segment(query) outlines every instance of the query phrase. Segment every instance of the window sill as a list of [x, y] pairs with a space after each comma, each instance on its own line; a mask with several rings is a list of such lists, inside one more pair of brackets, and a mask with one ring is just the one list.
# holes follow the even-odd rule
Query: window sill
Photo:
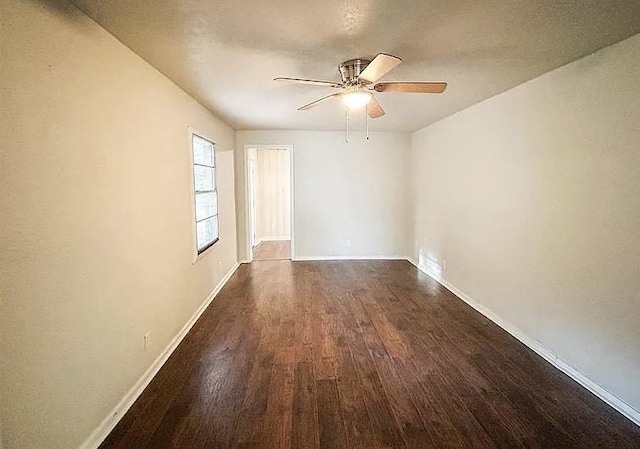
[[194, 264], [209, 254], [210, 254], [212, 249], [219, 240], [219, 238], [217, 238], [214, 240], [201, 250], [195, 254], [194, 260], [193, 260], [192, 264]]

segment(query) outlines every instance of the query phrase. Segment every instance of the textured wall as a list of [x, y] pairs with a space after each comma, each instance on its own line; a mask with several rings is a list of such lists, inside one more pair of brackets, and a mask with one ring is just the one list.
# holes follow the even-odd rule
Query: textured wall
[[413, 256], [437, 271], [450, 283], [548, 349], [588, 377], [640, 410], [640, 177], [640, 39], [639, 35], [554, 71], [412, 134], [413, 205], [415, 230]]
[[[233, 159], [234, 131], [215, 117], [95, 23], [64, 2], [4, 1], [0, 2], [2, 61], [0, 68], [0, 155], [0, 298], [1, 370], [0, 413], [5, 449], [74, 448], [81, 444], [149, 367], [236, 261]], [[220, 240], [198, 263], [192, 265], [193, 241], [191, 174], [188, 124], [217, 144]], [[150, 347], [144, 351], [143, 335], [151, 329]]]
[[302, 131], [237, 131], [236, 136], [236, 206], [238, 214], [238, 238], [240, 258], [245, 260], [247, 248], [247, 210], [245, 180], [245, 148], [267, 145], [292, 145], [294, 164], [293, 192], [294, 196], [294, 223], [295, 257], [305, 258], [324, 257], [355, 257], [402, 256], [408, 252], [409, 204], [409, 134], [376, 132], [368, 142], [362, 132], [352, 132], [349, 143], [345, 143], [344, 132]]

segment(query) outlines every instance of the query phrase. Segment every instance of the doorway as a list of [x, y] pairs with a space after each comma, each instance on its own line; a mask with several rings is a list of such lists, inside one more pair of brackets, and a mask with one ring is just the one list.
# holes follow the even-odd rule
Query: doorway
[[292, 156], [290, 147], [266, 147], [256, 146], [247, 149], [248, 218], [249, 246], [249, 261], [268, 260], [291, 260], [293, 252], [292, 237], [293, 232], [292, 219], [293, 214], [292, 187]]

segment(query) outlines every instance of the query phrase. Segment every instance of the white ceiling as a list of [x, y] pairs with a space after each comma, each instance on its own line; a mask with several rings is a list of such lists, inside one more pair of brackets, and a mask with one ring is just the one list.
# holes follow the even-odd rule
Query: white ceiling
[[[376, 96], [387, 114], [371, 123], [372, 130], [414, 131], [448, 115], [601, 48], [640, 32], [640, 0], [328, 0], [316, 1], [294, 0], [72, 0], [78, 7], [204, 105], [236, 129], [300, 129], [343, 130], [343, 111], [338, 101], [330, 101], [308, 111], [298, 112], [297, 107], [332, 92], [330, 88], [277, 84], [271, 80], [278, 76], [339, 80], [338, 62], [357, 57], [371, 57], [380, 52], [400, 56], [404, 62], [381, 81], [448, 81], [449, 87], [443, 95], [381, 93]], [[363, 112], [352, 113], [351, 125], [361, 127], [364, 121]]]

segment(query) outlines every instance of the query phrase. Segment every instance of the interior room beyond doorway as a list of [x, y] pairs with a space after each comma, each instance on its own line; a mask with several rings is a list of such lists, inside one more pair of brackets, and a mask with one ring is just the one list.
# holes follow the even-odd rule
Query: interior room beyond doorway
[[249, 185], [251, 200], [251, 244], [253, 255], [253, 260], [274, 260], [291, 259], [291, 157], [289, 149], [283, 148], [251, 148], [248, 155], [249, 163]]

